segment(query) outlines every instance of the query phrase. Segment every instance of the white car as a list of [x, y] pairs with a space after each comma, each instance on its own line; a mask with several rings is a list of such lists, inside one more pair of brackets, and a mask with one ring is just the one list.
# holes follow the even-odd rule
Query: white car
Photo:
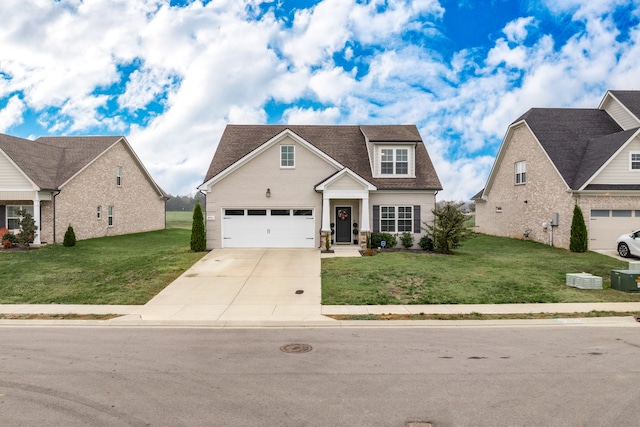
[[618, 254], [622, 257], [626, 257], [633, 256], [640, 257], [640, 229], [633, 232], [634, 233], [621, 235], [617, 240], [617, 248]]

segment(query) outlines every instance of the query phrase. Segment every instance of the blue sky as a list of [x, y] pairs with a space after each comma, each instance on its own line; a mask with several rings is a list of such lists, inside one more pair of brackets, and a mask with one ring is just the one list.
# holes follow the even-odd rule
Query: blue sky
[[482, 188], [508, 125], [531, 107], [573, 107], [596, 108], [608, 89], [640, 90], [640, 0], [478, 0], [381, 0], [377, 1], [335, 0], [214, 0], [206, 1], [170, 0], [2, 0], [0, 15], [12, 17], [0, 27], [0, 132], [27, 138], [49, 135], [124, 134], [157, 182], [170, 194], [192, 194], [202, 180], [226, 123], [367, 124], [417, 124], [445, 189], [438, 198], [466, 200]]

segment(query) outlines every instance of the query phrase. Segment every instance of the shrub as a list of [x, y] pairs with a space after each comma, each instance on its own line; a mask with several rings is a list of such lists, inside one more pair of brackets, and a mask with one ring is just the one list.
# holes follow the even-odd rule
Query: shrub
[[8, 240], [3, 240], [2, 243], [2, 247], [5, 249], [9, 249], [13, 247], [13, 244]]
[[24, 247], [28, 248], [30, 243], [34, 241], [36, 234], [36, 229], [35, 222], [32, 215], [24, 209], [17, 210], [17, 214], [20, 218], [19, 222], [20, 230], [17, 236], [17, 242]]
[[588, 247], [588, 237], [587, 230], [581, 208], [576, 204], [574, 207], [571, 229], [570, 240], [570, 250], [573, 252], [586, 252]]
[[432, 238], [427, 235], [423, 235], [419, 241], [419, 245], [423, 250], [428, 251], [433, 251], [434, 249], [434, 244]]
[[395, 236], [389, 233], [385, 232], [372, 232], [371, 235], [371, 247], [376, 248], [381, 247], [381, 241], [386, 241], [386, 248], [394, 248], [397, 244], [397, 240]]
[[201, 207], [199, 202], [197, 202], [194, 208], [193, 213], [193, 217], [191, 237], [191, 241], [190, 246], [192, 251], [197, 252], [206, 251], [206, 237], [204, 225], [204, 220]]
[[363, 253], [364, 256], [374, 256], [376, 255], [376, 251], [372, 250], [374, 249], [367, 248]]
[[63, 241], [63, 246], [67, 247], [71, 247], [76, 245], [76, 238], [75, 233], [71, 225], [69, 225], [65, 233]]
[[6, 241], [8, 241], [13, 245], [17, 244], [17, 238], [14, 234], [10, 232], [6, 232], [2, 237], [3, 244]]
[[401, 244], [402, 242], [403, 247], [407, 249], [412, 247], [414, 243], [414, 237], [412, 233], [407, 232], [403, 232], [400, 236]]
[[467, 218], [460, 208], [465, 204], [461, 202], [445, 201], [437, 205], [432, 211], [436, 222], [432, 225], [425, 223], [427, 233], [433, 240], [435, 250], [440, 253], [449, 254], [461, 245], [463, 241], [472, 236], [472, 234], [465, 225]]

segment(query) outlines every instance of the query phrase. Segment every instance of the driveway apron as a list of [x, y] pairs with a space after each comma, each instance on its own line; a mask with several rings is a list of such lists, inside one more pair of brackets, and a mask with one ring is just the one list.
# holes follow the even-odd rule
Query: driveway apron
[[142, 308], [140, 318], [146, 320], [162, 320], [239, 322], [246, 321], [307, 321], [332, 320], [321, 315], [320, 253], [318, 249], [216, 249], [209, 253], [151, 300]]

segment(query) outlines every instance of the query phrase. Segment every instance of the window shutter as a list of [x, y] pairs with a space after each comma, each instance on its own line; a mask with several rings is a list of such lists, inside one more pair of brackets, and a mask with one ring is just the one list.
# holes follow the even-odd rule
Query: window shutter
[[420, 205], [415, 205], [414, 204], [413, 209], [414, 233], [420, 233], [421, 231], [421, 216], [420, 218], [421, 213], [421, 209]]
[[[4, 228], [7, 226], [6, 221], [6, 209], [5, 205], [0, 205], [0, 228]], [[2, 237], [1, 235], [0, 238]]]
[[380, 206], [378, 205], [373, 205], [373, 232], [378, 232], [381, 230], [379, 229], [380, 223]]

